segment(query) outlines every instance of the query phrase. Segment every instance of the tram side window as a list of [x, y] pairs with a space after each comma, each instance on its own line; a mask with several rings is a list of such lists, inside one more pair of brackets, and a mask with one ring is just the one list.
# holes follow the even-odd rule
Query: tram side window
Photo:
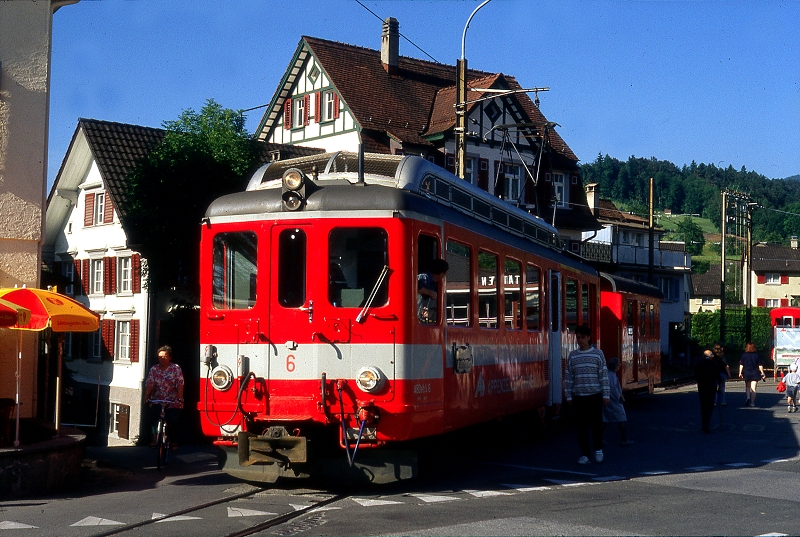
[[213, 248], [212, 295], [213, 306], [218, 309], [250, 309], [254, 306], [256, 298], [257, 264], [257, 238], [254, 232], [231, 232], [218, 234], [214, 237]]
[[654, 336], [655, 334], [655, 308], [654, 304], [649, 304], [650, 329], [650, 336]]
[[388, 265], [388, 233], [382, 228], [338, 228], [331, 231], [329, 238], [329, 302], [336, 307], [363, 307], [374, 290], [375, 296], [371, 303], [372, 307], [385, 306], [388, 300], [388, 278], [384, 278], [379, 287], [375, 289], [384, 266]]
[[526, 319], [526, 323], [528, 331], [539, 331], [541, 328], [541, 302], [540, 271], [538, 267], [529, 263], [526, 267], [525, 281]]
[[521, 270], [521, 264], [517, 261], [506, 259], [504, 265], [504, 274], [503, 279], [505, 310], [505, 326], [510, 329], [522, 329], [522, 309], [520, 300], [521, 294], [522, 277]]
[[566, 287], [565, 291], [566, 295], [566, 300], [565, 304], [567, 328], [569, 332], [573, 332], [576, 327], [579, 323], [578, 314], [578, 284], [577, 280], [571, 279], [566, 279]]
[[590, 312], [592, 312], [593, 294], [589, 292], [595, 288], [586, 283], [581, 283], [581, 324], [593, 325]]
[[498, 304], [498, 292], [499, 288], [497, 280], [498, 268], [498, 259], [496, 255], [481, 251], [478, 256], [478, 279], [479, 307], [478, 311], [479, 325], [484, 328], [497, 328]]
[[635, 311], [635, 305], [634, 301], [629, 300], [627, 303], [627, 329], [628, 335], [633, 335], [634, 326], [635, 318], [634, 319]]
[[646, 305], [643, 301], [640, 305], [640, 309], [639, 332], [641, 336], [646, 335]]
[[446, 320], [448, 325], [466, 327], [471, 325], [471, 313], [470, 309], [472, 289], [471, 270], [471, 251], [468, 246], [452, 241], [446, 241], [446, 260], [449, 265], [446, 282], [445, 300]]
[[289, 308], [296, 308], [304, 305], [306, 297], [306, 280], [307, 238], [305, 232], [299, 229], [286, 229], [279, 234], [278, 257], [278, 301], [280, 305]]
[[[439, 242], [437, 238], [432, 236], [421, 234], [418, 239], [417, 244], [417, 300], [415, 304], [417, 317], [421, 324], [434, 325], [439, 323], [438, 308], [442, 284], [437, 281], [443, 267], [439, 257]], [[432, 292], [436, 292], [436, 298], [433, 298]]]

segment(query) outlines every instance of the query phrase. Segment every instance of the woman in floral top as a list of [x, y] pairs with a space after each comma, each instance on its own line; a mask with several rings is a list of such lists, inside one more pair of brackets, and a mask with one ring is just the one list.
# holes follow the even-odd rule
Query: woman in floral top
[[[184, 403], [183, 397], [184, 391], [184, 379], [180, 365], [171, 363], [172, 351], [171, 346], [162, 346], [158, 351], [158, 357], [159, 363], [150, 368], [145, 386], [145, 401], [158, 400], [174, 401], [166, 406], [165, 416], [172, 438], [175, 439], [178, 428], [179, 419]], [[153, 432], [155, 437], [155, 426], [160, 415], [161, 405], [149, 403], [149, 411], [154, 425]], [[173, 450], [177, 449], [177, 443], [173, 442], [171, 446]], [[155, 438], [150, 446], [155, 448]]]

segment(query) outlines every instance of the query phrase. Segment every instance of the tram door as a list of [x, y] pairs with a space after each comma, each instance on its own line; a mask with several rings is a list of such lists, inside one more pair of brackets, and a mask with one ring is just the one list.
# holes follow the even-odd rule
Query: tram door
[[547, 304], [549, 315], [548, 359], [549, 375], [549, 393], [548, 406], [558, 405], [562, 403], [562, 336], [561, 273], [549, 269], [549, 278], [547, 292]]

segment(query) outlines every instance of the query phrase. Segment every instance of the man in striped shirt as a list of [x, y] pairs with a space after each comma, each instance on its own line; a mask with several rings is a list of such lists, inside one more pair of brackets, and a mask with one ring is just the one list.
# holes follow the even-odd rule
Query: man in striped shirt
[[584, 465], [589, 464], [593, 444], [595, 461], [599, 463], [603, 461], [602, 440], [603, 427], [602, 416], [602, 406], [610, 404], [610, 397], [607, 366], [603, 352], [591, 345], [591, 329], [586, 325], [581, 325], [575, 328], [575, 334], [578, 344], [578, 349], [571, 351], [568, 357], [565, 375], [565, 396], [567, 403], [571, 405], [575, 417], [578, 434], [578, 441], [581, 453], [578, 463]]

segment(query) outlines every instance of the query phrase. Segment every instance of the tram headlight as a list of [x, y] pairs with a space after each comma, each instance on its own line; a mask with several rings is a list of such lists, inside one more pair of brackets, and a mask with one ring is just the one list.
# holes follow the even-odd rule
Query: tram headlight
[[233, 375], [231, 369], [224, 365], [219, 365], [212, 370], [211, 375], [211, 382], [214, 388], [220, 391], [225, 391], [229, 389], [233, 382]]
[[298, 168], [289, 168], [284, 173], [282, 177], [282, 200], [284, 209], [290, 211], [295, 211], [301, 209], [305, 201], [305, 189], [306, 179], [304, 174]]
[[379, 391], [383, 386], [385, 382], [385, 378], [378, 368], [372, 366], [368, 366], [359, 370], [356, 377], [356, 382], [360, 389], [366, 392], [373, 393]]

